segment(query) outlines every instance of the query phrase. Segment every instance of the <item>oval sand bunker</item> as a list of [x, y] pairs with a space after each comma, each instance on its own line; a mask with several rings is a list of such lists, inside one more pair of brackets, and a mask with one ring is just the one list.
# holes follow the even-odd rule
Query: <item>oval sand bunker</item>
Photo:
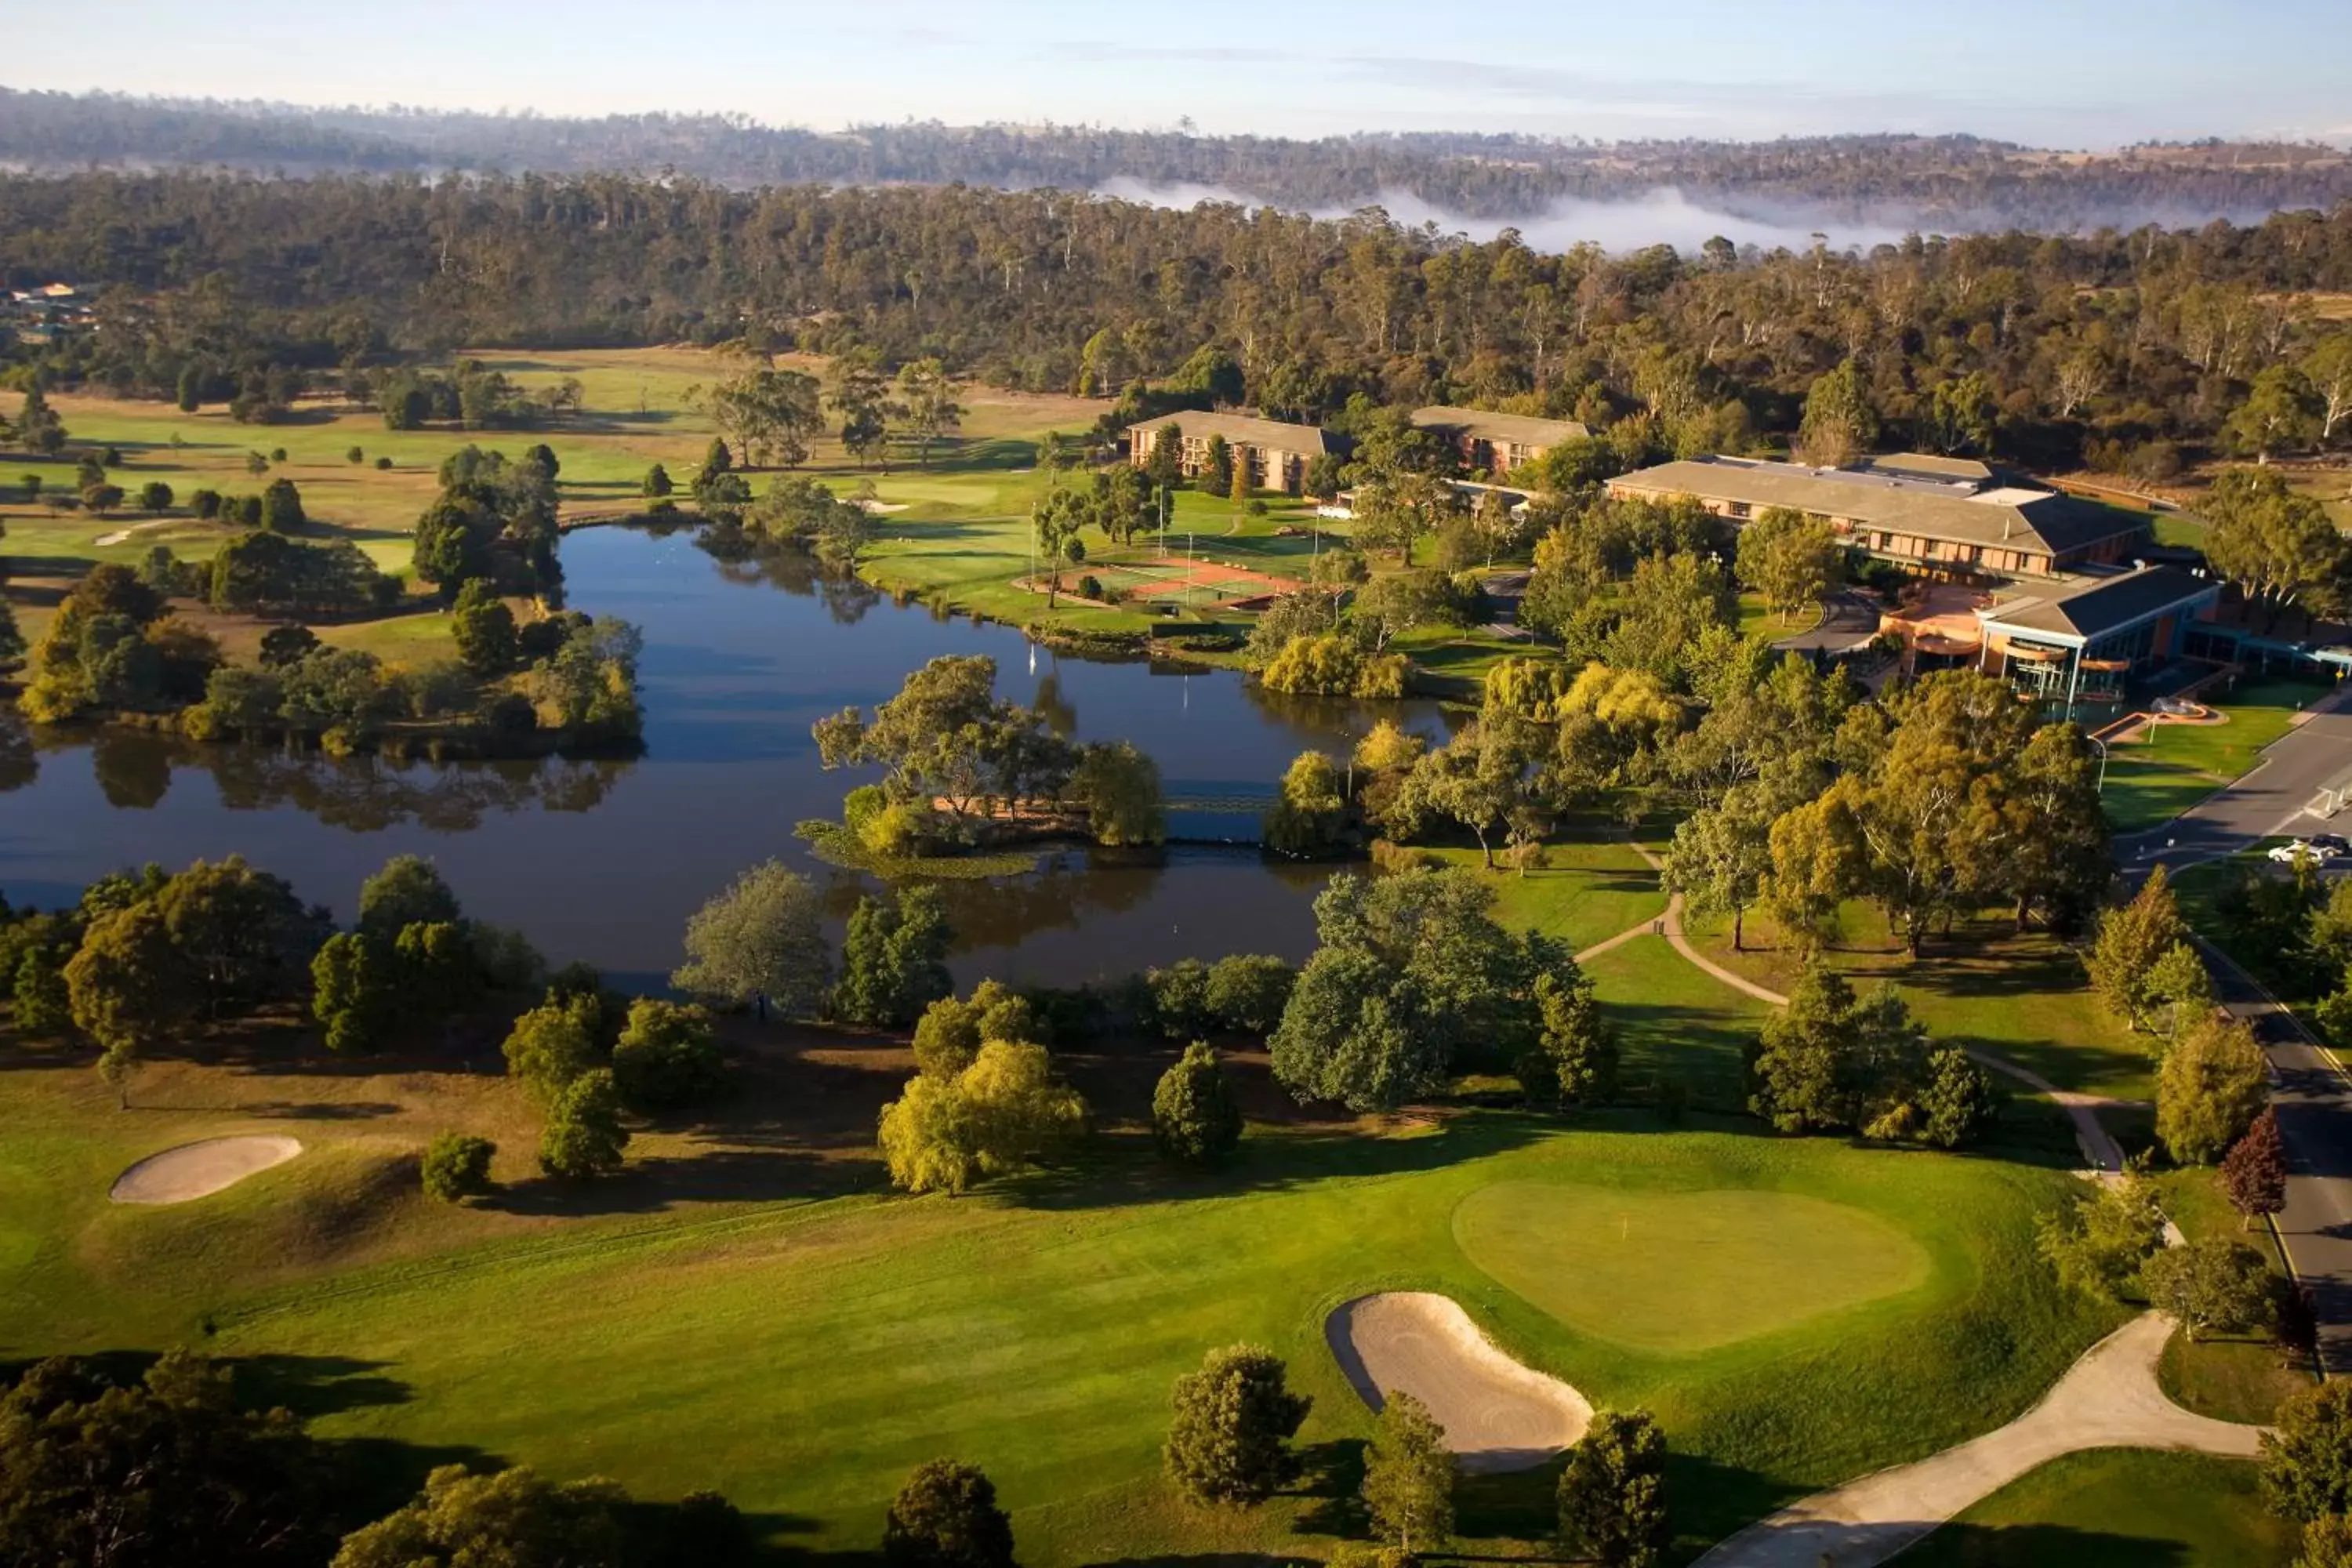
[[1409, 1393], [1427, 1406], [1465, 1470], [1497, 1471], [1528, 1468], [1543, 1463], [1580, 1438], [1591, 1420], [1592, 1407], [1575, 1388], [1518, 1363], [1491, 1344], [1456, 1301], [1441, 1294], [1391, 1291], [1358, 1299], [1336, 1309], [1326, 1321], [1327, 1341], [1349, 1380], [1369, 1406], [1378, 1411], [1387, 1392]]
[[154, 1205], [185, 1202], [221, 1191], [249, 1176], [293, 1159], [303, 1146], [295, 1138], [274, 1135], [247, 1135], [209, 1139], [173, 1148], [139, 1161], [121, 1173], [110, 1189], [110, 1197], [116, 1203]]

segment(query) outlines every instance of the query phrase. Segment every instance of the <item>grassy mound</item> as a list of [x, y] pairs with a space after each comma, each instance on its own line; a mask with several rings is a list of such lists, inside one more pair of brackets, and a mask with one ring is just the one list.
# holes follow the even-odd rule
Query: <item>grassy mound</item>
[[1766, 1191], [1643, 1191], [1566, 1184], [1507, 1182], [1470, 1194], [1454, 1215], [1454, 1237], [1473, 1262], [1513, 1291], [1579, 1331], [1641, 1349], [1676, 1352], [1711, 1350], [1917, 1287], [1931, 1270], [1927, 1255], [1898, 1228], [1862, 1209], [1795, 1194]]

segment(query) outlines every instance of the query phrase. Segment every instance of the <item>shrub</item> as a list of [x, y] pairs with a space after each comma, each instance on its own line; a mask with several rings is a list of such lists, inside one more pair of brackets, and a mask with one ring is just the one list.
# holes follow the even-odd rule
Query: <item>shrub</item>
[[1013, 1568], [1013, 1541], [1009, 1517], [996, 1503], [995, 1488], [978, 1468], [939, 1458], [917, 1468], [892, 1500], [887, 1513], [881, 1552], [886, 1568]]
[[1162, 1152], [1171, 1159], [1198, 1164], [1223, 1158], [1239, 1146], [1244, 1121], [1214, 1051], [1203, 1042], [1194, 1041], [1160, 1079], [1155, 1089], [1152, 1108], [1154, 1138]]
[[494, 1185], [489, 1174], [496, 1146], [490, 1140], [467, 1134], [445, 1131], [433, 1139], [422, 1157], [421, 1170], [423, 1188], [429, 1196], [451, 1204], [490, 1192]]
[[1180, 1039], [1206, 1031], [1213, 1022], [1208, 994], [1210, 969], [1198, 960], [1187, 958], [1165, 968], [1154, 967], [1146, 972], [1145, 980], [1150, 994], [1151, 1021], [1164, 1036]]
[[1197, 1500], [1249, 1504], [1264, 1500], [1295, 1475], [1297, 1463], [1288, 1446], [1311, 1407], [1311, 1399], [1288, 1391], [1285, 1363], [1265, 1348], [1239, 1343], [1209, 1352], [1200, 1371], [1179, 1376], [1172, 1393], [1173, 1419], [1163, 1454], [1167, 1472], [1181, 1489]]
[[577, 1179], [608, 1173], [620, 1167], [630, 1135], [620, 1121], [622, 1105], [612, 1070], [600, 1068], [575, 1078], [555, 1100], [542, 1132], [539, 1161], [549, 1174]]
[[379, 456], [374, 461], [374, 468], [380, 471], [388, 471], [394, 467], [393, 458], [387, 456]]
[[713, 1098], [727, 1088], [728, 1075], [709, 1013], [704, 1008], [647, 998], [633, 1002], [612, 1057], [614, 1076], [624, 1101], [639, 1111], [683, 1107]]

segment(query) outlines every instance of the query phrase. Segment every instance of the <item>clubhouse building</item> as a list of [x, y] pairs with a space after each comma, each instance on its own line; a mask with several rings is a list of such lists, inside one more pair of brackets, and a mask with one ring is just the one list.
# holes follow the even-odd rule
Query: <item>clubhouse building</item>
[[1172, 427], [1180, 433], [1181, 471], [1191, 477], [1207, 468], [1210, 437], [1222, 436], [1236, 466], [1244, 469], [1255, 488], [1294, 494], [1301, 491], [1307, 468], [1315, 458], [1335, 449], [1328, 435], [1318, 426], [1275, 421], [1241, 414], [1185, 411], [1130, 426], [1126, 432], [1130, 463], [1139, 468], [1148, 465], [1160, 442]]
[[2146, 525], [2127, 514], [2050, 491], [1995, 484], [1990, 468], [1979, 462], [1905, 453], [1868, 458], [1846, 468], [1817, 468], [1789, 463], [1719, 456], [1672, 462], [1630, 473], [1609, 482], [1611, 495], [1656, 500], [1689, 496], [1718, 515], [1744, 522], [1774, 507], [1827, 521], [1849, 547], [1929, 576], [1959, 581], [1990, 582], [2014, 577], [2054, 577], [2084, 566], [2122, 562], [2142, 544]]
[[1915, 580], [1880, 630], [1900, 634], [1914, 668], [1967, 666], [2009, 679], [2027, 693], [2062, 702], [2114, 700], [2132, 679], [2183, 657], [2221, 662], [2327, 661], [2333, 652], [2250, 638], [2216, 578], [2154, 560], [2144, 521], [2128, 513], [2044, 489], [2000, 483], [1989, 467], [1974, 460], [1898, 452], [1833, 468], [1722, 456], [1664, 463], [1610, 481], [1611, 495], [1655, 500], [1689, 497], [1717, 514], [1743, 524], [1777, 507], [1826, 521], [1853, 552], [1904, 567]]

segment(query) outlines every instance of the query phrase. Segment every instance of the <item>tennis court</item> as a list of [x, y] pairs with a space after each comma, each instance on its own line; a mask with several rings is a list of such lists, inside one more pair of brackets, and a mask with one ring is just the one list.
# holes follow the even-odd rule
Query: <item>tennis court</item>
[[[1205, 559], [1187, 560], [1180, 556], [1162, 556], [1135, 561], [1092, 562], [1063, 571], [1063, 594], [1074, 597], [1076, 582], [1092, 575], [1105, 589], [1131, 602], [1180, 605], [1196, 607], [1228, 606], [1297, 590], [1300, 582]], [[1033, 592], [1045, 592], [1045, 581], [1042, 575], [1021, 583]]]

